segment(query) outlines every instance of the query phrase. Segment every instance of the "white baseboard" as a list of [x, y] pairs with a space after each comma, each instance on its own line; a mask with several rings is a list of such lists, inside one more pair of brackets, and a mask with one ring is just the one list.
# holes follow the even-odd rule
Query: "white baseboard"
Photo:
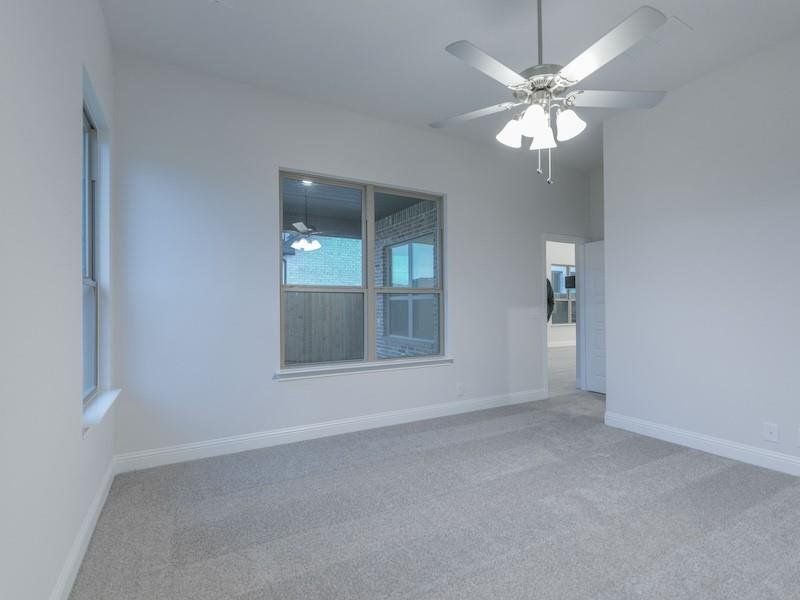
[[98, 519], [107, 497], [114, 477], [114, 465], [112, 460], [104, 474], [99, 487], [91, 504], [86, 514], [68, 554], [57, 581], [50, 595], [50, 600], [67, 600], [70, 594], [87, 549]]
[[641, 419], [606, 411], [605, 416], [606, 425], [622, 429], [707, 452], [746, 463], [794, 475], [800, 477], [800, 457], [745, 444], [677, 428]]
[[548, 396], [545, 389], [540, 389], [495, 396], [476, 398], [329, 421], [265, 431], [167, 447], [121, 454], [114, 457], [114, 473], [121, 473], [181, 462], [323, 437], [445, 416], [544, 399]]
[[548, 343], [548, 348], [553, 348], [572, 347], [576, 347], [576, 341], [563, 341], [559, 342], [552, 342]]

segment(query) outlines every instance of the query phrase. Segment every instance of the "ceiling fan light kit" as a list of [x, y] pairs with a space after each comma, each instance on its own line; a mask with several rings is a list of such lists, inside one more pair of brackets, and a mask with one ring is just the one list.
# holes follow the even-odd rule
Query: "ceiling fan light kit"
[[542, 134], [549, 127], [548, 120], [543, 107], [539, 104], [533, 104], [525, 110], [520, 121], [522, 125], [522, 134], [527, 137], [532, 138]]
[[574, 110], [570, 109], [558, 110], [556, 120], [558, 135], [558, 141], [566, 141], [575, 137], [581, 133], [586, 127], [586, 122], [581, 119]]
[[520, 120], [514, 118], [509, 121], [497, 135], [496, 138], [499, 142], [509, 147], [517, 149], [522, 147], [522, 126]]
[[295, 250], [300, 251], [306, 251], [309, 245], [309, 243], [306, 238], [302, 237], [297, 239], [291, 243], [291, 247]]
[[[665, 92], [592, 91], [571, 89], [588, 76], [641, 41], [667, 21], [665, 14], [649, 6], [641, 7], [565, 66], [542, 63], [543, 40], [542, 33], [542, 0], [538, 0], [538, 52], [539, 64], [519, 73], [493, 58], [466, 40], [457, 41], [445, 47], [447, 51], [508, 88], [514, 98], [514, 102], [505, 102], [430, 124], [435, 128], [451, 125], [524, 106], [523, 111], [512, 118], [495, 137], [499, 142], [512, 148], [522, 148], [522, 137], [533, 138], [529, 149], [538, 151], [538, 173], [543, 175], [541, 151], [547, 150], [548, 173], [547, 182], [552, 183], [552, 150], [557, 147], [556, 139], [561, 142], [574, 138], [586, 128], [586, 122], [574, 111], [572, 107], [603, 108], [652, 108], [663, 98]], [[556, 128], [555, 135], [552, 126], [553, 120]]]
[[530, 146], [530, 150], [549, 150], [556, 147], [557, 145], [554, 137], [552, 128], [548, 126], [547, 128], [535, 136], [532, 141]]

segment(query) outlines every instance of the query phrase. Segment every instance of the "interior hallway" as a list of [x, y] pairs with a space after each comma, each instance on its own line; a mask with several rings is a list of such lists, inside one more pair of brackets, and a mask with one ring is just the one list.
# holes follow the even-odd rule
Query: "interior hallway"
[[569, 394], [575, 392], [577, 387], [576, 382], [576, 346], [570, 346], [568, 347], [560, 347], [548, 348], [548, 372], [549, 392], [551, 397]]

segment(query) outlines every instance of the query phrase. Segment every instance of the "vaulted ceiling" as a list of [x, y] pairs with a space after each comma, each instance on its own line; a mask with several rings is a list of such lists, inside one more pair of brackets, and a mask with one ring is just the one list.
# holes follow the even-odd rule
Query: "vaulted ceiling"
[[[536, 0], [102, 0], [115, 49], [174, 64], [422, 128], [432, 121], [509, 99], [507, 90], [443, 51], [452, 40], [467, 39], [515, 69], [522, 70], [536, 63]], [[800, 2], [793, 0], [651, 0], [651, 4], [671, 17], [668, 25], [650, 39], [585, 80], [585, 87], [595, 89], [672, 90], [710, 71], [800, 31]], [[563, 65], [638, 7], [642, 0], [544, 0], [544, 60]], [[590, 124], [585, 133], [558, 148], [558, 160], [584, 170], [600, 164], [602, 153], [601, 120], [612, 117], [613, 111], [584, 109], [580, 112]], [[493, 137], [508, 117], [500, 114], [440, 132], [496, 146], [498, 152], [514, 152], [497, 144]], [[743, 74], [743, 102], [747, 96], [747, 74]]]

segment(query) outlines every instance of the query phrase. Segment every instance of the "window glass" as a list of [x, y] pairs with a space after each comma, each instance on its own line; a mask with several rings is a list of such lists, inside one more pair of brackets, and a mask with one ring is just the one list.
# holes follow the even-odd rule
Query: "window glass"
[[362, 245], [363, 201], [363, 191], [359, 188], [292, 178], [284, 176], [282, 180], [282, 271], [283, 283], [287, 285], [362, 287], [363, 283], [363, 249]]
[[568, 311], [569, 309], [567, 300], [556, 300], [554, 309], [551, 320], [552, 324], [565, 324], [569, 323], [569, 318]]
[[82, 202], [82, 285], [83, 289], [82, 306], [82, 362], [83, 368], [82, 387], [84, 403], [89, 400], [98, 387], [98, 365], [99, 343], [98, 323], [99, 305], [98, 285], [95, 275], [96, 268], [95, 245], [96, 234], [95, 229], [96, 218], [95, 213], [95, 188], [96, 176], [95, 169], [97, 150], [97, 133], [85, 111], [83, 115]]
[[392, 287], [439, 288], [439, 265], [438, 238], [440, 229], [438, 203], [434, 201], [383, 192], [374, 192], [375, 229], [374, 262], [376, 287]]
[[284, 363], [290, 365], [357, 360], [364, 359], [364, 294], [360, 292], [303, 292], [289, 291], [284, 293], [284, 333], [285, 347]]
[[[553, 264], [551, 267], [551, 276], [550, 280], [553, 288], [556, 303], [551, 320], [552, 324], [568, 324], [577, 322], [577, 314], [576, 291], [574, 287], [567, 287], [568, 277], [573, 278], [576, 274], [576, 269], [574, 265], [561, 265]], [[574, 286], [572, 279], [570, 279], [570, 285]]]
[[417, 239], [411, 243], [412, 269], [412, 287], [417, 288], [430, 288], [435, 287], [434, 267], [435, 263], [434, 256], [435, 252], [434, 239], [434, 235], [428, 235]]
[[410, 268], [410, 245], [406, 243], [397, 246], [389, 247], [390, 254], [391, 284], [392, 287], [406, 287], [410, 286], [411, 280], [409, 268]]
[[416, 339], [429, 340], [434, 340], [436, 337], [436, 297], [432, 295], [425, 295], [420, 294], [412, 296], [412, 310], [413, 314], [412, 327], [412, 337]]
[[[441, 247], [440, 200], [378, 190], [370, 185], [351, 184], [293, 174], [281, 174], [281, 272], [282, 366], [435, 355], [441, 354]], [[372, 271], [372, 277], [366, 277], [363, 268], [366, 263]], [[373, 232], [372, 240], [368, 246], [364, 241]]]
[[97, 288], [93, 285], [84, 283], [83, 288], [82, 316], [83, 324], [83, 395], [85, 399], [96, 389], [97, 383], [97, 306]]
[[84, 114], [83, 148], [82, 198], [82, 273], [84, 278], [92, 278], [91, 262], [92, 264], [91, 255], [92, 248], [91, 239], [91, 233], [93, 221], [92, 216], [92, 208], [91, 154], [91, 145], [92, 131], [91, 126], [86, 116]]
[[410, 306], [408, 300], [408, 296], [389, 296], [389, 334], [394, 336], [409, 337], [410, 329]]
[[563, 296], [565, 297], [567, 290], [565, 286], [567, 273], [567, 266], [563, 265], [551, 265], [551, 282], [554, 294], [558, 297]]
[[394, 358], [414, 356], [423, 356], [439, 354], [439, 294], [421, 294], [387, 293], [378, 295], [378, 301], [376, 307], [376, 342], [377, 358]]

